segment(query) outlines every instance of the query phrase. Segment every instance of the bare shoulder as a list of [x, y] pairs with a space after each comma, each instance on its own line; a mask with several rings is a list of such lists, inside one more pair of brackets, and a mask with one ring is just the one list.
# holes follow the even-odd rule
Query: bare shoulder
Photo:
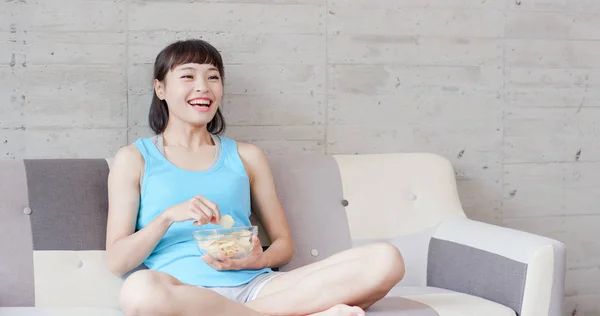
[[115, 156], [115, 159], [122, 158], [126, 158], [130, 159], [135, 158], [142, 158], [142, 156], [140, 152], [134, 144], [129, 144], [129, 145], [121, 147], [117, 152]]
[[120, 148], [115, 155], [114, 158], [113, 164], [111, 168], [111, 175], [116, 173], [126, 175], [130, 175], [139, 174], [143, 170], [144, 164], [144, 159], [141, 153], [135, 145], [131, 144]]
[[237, 142], [238, 152], [246, 169], [251, 180], [258, 174], [264, 174], [264, 172], [269, 170], [268, 161], [266, 156], [264, 152], [261, 148], [256, 145], [248, 143], [241, 142]]
[[264, 153], [261, 148], [256, 145], [249, 143], [241, 142], [237, 142], [238, 147], [238, 151], [242, 159], [257, 160], [264, 159], [266, 158]]

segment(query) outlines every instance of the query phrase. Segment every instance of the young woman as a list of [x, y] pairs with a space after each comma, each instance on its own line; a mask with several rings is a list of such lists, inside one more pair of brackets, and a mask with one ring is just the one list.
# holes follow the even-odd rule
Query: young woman
[[[226, 124], [219, 108], [222, 103], [224, 66], [221, 56], [214, 47], [201, 39], [174, 42], [159, 53], [154, 64], [154, 94], [149, 115], [149, 123], [156, 136], [141, 138], [118, 151], [109, 175], [109, 209], [106, 246], [108, 268], [117, 275], [122, 277], [142, 264], [149, 268], [131, 273], [124, 281], [120, 297], [121, 307], [127, 315], [364, 315], [364, 309], [381, 299], [404, 275], [403, 259], [395, 247], [388, 244], [374, 244], [346, 250], [323, 260], [289, 272], [281, 273], [271, 270], [291, 260], [293, 244], [285, 216], [277, 197], [272, 175], [263, 152], [252, 144], [237, 142], [221, 135]], [[195, 229], [217, 227], [223, 215], [231, 215], [237, 225], [252, 225], [249, 220], [251, 203], [272, 242], [264, 253], [258, 239], [254, 238], [255, 248], [246, 259], [217, 261], [199, 254], [191, 235]]]

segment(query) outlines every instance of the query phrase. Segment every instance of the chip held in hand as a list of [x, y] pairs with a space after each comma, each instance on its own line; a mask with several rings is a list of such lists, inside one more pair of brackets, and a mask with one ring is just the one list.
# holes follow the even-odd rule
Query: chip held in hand
[[222, 217], [220, 223], [223, 228], [227, 229], [231, 228], [234, 224], [234, 220], [231, 215], [226, 215]]

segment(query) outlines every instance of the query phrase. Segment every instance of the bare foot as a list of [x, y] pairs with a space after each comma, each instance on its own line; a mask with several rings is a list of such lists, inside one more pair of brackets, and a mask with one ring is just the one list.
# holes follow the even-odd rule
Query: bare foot
[[339, 304], [334, 306], [327, 310], [318, 313], [312, 314], [310, 315], [313, 316], [364, 316], [365, 312], [359, 307], [354, 306], [354, 307], [342, 304]]

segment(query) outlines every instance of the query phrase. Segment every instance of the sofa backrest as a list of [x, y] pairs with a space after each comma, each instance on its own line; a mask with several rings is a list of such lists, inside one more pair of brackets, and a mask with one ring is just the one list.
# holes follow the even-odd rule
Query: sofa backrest
[[[407, 283], [424, 285], [427, 249], [432, 230], [444, 219], [455, 216], [464, 216], [458, 198], [453, 170], [449, 162], [441, 157], [429, 154], [383, 154], [379, 155], [349, 155], [327, 156], [308, 155], [274, 156], [269, 158], [277, 189], [293, 234], [296, 250], [293, 259], [280, 270], [285, 271], [322, 259], [332, 254], [356, 245], [378, 241], [390, 241], [402, 249], [407, 266]], [[2, 233], [0, 267], [0, 306], [37, 306], [41, 307], [82, 306], [118, 307], [117, 297], [122, 280], [109, 272], [105, 265], [105, 250], [106, 219], [108, 206], [106, 182], [112, 159], [37, 159], [33, 160], [0, 160], [0, 229]]]

